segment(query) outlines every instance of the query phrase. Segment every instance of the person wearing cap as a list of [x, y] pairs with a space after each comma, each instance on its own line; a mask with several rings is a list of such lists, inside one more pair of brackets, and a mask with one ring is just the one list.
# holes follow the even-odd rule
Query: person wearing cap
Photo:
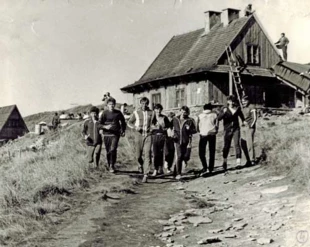
[[84, 123], [82, 133], [86, 141], [86, 143], [88, 147], [87, 154], [89, 164], [94, 162], [94, 155], [95, 157], [95, 164], [96, 168], [99, 168], [99, 163], [102, 145], [102, 138], [99, 132], [104, 127], [99, 123], [98, 118], [99, 110], [98, 108], [94, 106], [90, 108], [90, 118], [85, 120]]
[[236, 164], [238, 167], [241, 163], [241, 159], [240, 136], [240, 132], [239, 117], [245, 123], [245, 119], [241, 109], [238, 105], [239, 105], [234, 95], [227, 96], [227, 107], [224, 107], [220, 112], [218, 116], [218, 121], [223, 120], [224, 130], [224, 137], [223, 160], [223, 168], [226, 173], [227, 169], [227, 159], [229, 152], [231, 144], [232, 138], [234, 141], [235, 150], [236, 156]]
[[167, 134], [167, 130], [170, 126], [170, 121], [169, 123], [168, 117], [162, 114], [163, 106], [160, 104], [155, 104], [154, 109], [154, 113], [155, 113], [152, 120], [151, 128], [153, 153], [153, 157], [154, 169], [153, 176], [163, 174], [164, 150]]
[[[149, 109], [149, 99], [143, 96], [140, 101], [140, 108], [134, 111], [131, 116], [127, 123], [128, 127], [134, 130], [136, 158], [138, 163], [138, 170], [144, 175], [142, 180], [143, 184], [147, 182], [148, 175], [150, 171], [151, 161], [151, 144], [152, 146], [151, 139], [151, 124], [153, 116], [153, 111]], [[144, 155], [144, 160], [143, 158]]]
[[[198, 116], [197, 125], [197, 130], [200, 134], [199, 147], [199, 156], [202, 164], [203, 170], [202, 168], [202, 173], [205, 173], [208, 169], [210, 174], [211, 173], [213, 172], [214, 166], [216, 146], [216, 135], [218, 131], [218, 123], [217, 114], [214, 112], [212, 112], [212, 103], [207, 103], [209, 104], [205, 104], [203, 108], [203, 112]], [[209, 167], [208, 167], [206, 159], [206, 148], [208, 143], [209, 145]]]
[[179, 115], [173, 119], [172, 123], [173, 127], [173, 137], [175, 144], [175, 148], [177, 156], [176, 169], [176, 179], [179, 180], [182, 178], [182, 168], [183, 162], [187, 163], [188, 162], [190, 158], [190, 154], [192, 135], [196, 133], [196, 129], [195, 122], [192, 118], [189, 117], [190, 113], [190, 109], [186, 106], [183, 106], [180, 110], [180, 115]]
[[257, 114], [256, 110], [254, 106], [250, 105], [247, 95], [242, 98], [243, 111], [242, 109], [245, 119], [245, 126], [243, 129], [242, 133], [241, 146], [243, 150], [247, 160], [247, 164], [245, 165], [255, 165], [256, 157], [255, 158], [254, 139], [255, 132], [256, 130]]
[[110, 173], [115, 173], [115, 165], [117, 158], [117, 150], [120, 136], [125, 137], [126, 124], [125, 119], [123, 115], [119, 110], [115, 109], [116, 104], [116, 100], [113, 98], [109, 98], [107, 101], [107, 109], [102, 114], [99, 120], [103, 127], [103, 141], [105, 145], [107, 161]]
[[289, 39], [285, 36], [285, 33], [281, 33], [281, 37], [280, 38], [275, 44], [278, 49], [282, 49], [282, 53], [284, 61], [287, 61], [287, 47], [289, 43]]
[[252, 10], [252, 4], [248, 4], [244, 11], [244, 15], [248, 17], [249, 16], [253, 14], [255, 12], [253, 11]]
[[165, 145], [165, 161], [164, 166], [168, 174], [170, 174], [174, 159], [175, 151], [173, 136], [172, 125], [172, 121], [175, 116], [175, 113], [173, 112], [169, 112], [168, 116], [169, 126], [170, 126], [167, 130], [167, 135]]

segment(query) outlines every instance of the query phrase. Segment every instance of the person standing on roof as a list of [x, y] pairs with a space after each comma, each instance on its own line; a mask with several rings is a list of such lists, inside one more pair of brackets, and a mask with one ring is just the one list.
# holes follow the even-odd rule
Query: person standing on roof
[[252, 4], [248, 4], [244, 11], [244, 15], [248, 17], [249, 16], [250, 16], [255, 12], [253, 11], [252, 10]]
[[109, 167], [109, 172], [114, 173], [115, 171], [115, 165], [117, 158], [117, 150], [120, 136], [125, 137], [126, 123], [123, 114], [119, 110], [115, 109], [116, 104], [116, 100], [113, 98], [109, 98], [107, 101], [107, 109], [102, 114], [99, 120], [103, 127], [103, 141], [105, 145], [107, 158], [107, 162]]
[[285, 33], [281, 33], [281, 37], [280, 38], [275, 44], [278, 49], [282, 49], [282, 53], [284, 61], [287, 61], [287, 47], [289, 43], [289, 39], [285, 36]]
[[[143, 184], [147, 182], [148, 175], [150, 171], [151, 161], [151, 145], [152, 147], [151, 138], [151, 124], [153, 117], [153, 111], [149, 109], [149, 98], [143, 97], [140, 101], [140, 108], [134, 111], [129, 119], [127, 124], [129, 128], [134, 129], [135, 141], [136, 158], [138, 163], [138, 170], [144, 175], [142, 180]], [[142, 158], [144, 154], [144, 159]]]
[[236, 98], [231, 94], [227, 99], [227, 107], [224, 107], [220, 112], [218, 116], [219, 121], [223, 120], [224, 128], [224, 137], [223, 160], [223, 168], [226, 173], [227, 169], [227, 159], [229, 152], [231, 144], [232, 139], [234, 139], [235, 150], [236, 156], [236, 164], [237, 166], [241, 165], [241, 159], [240, 136], [240, 132], [239, 117], [244, 123], [245, 119], [244, 116]]

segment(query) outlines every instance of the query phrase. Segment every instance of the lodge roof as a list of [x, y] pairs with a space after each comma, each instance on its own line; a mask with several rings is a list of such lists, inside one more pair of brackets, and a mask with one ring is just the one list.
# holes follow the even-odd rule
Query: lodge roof
[[11, 114], [16, 107], [16, 105], [10, 105], [8, 106], [0, 107], [0, 132], [9, 118]]
[[249, 17], [243, 17], [233, 20], [232, 22], [225, 26], [221, 23], [215, 24], [207, 34], [204, 28], [194, 31], [172, 37], [171, 39], [146, 71], [142, 77], [136, 82], [121, 89], [126, 91], [126, 89], [155, 80], [162, 79], [184, 75], [191, 73], [207, 71], [216, 67], [218, 61], [225, 52], [225, 46], [231, 44], [246, 25], [254, 16]]

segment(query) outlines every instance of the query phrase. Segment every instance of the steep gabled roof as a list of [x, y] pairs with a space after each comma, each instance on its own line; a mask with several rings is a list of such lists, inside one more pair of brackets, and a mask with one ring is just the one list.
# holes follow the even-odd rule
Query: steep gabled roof
[[8, 106], [0, 107], [0, 132], [9, 118], [11, 114], [16, 107], [16, 105], [12, 105]]
[[155, 80], [173, 77], [207, 70], [216, 66], [218, 60], [225, 50], [225, 46], [230, 44], [246, 25], [254, 16], [249, 17], [242, 17], [233, 21], [228, 25], [224, 27], [222, 23], [216, 24], [206, 35], [204, 28], [194, 31], [172, 37], [172, 38], [153, 62], [141, 78], [135, 83], [122, 88], [123, 91], [133, 86], [138, 85]]

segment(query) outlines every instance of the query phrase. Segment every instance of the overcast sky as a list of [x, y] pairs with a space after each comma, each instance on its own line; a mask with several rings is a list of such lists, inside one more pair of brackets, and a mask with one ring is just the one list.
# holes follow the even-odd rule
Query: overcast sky
[[108, 91], [120, 102], [131, 101], [131, 95], [123, 94], [119, 89], [124, 86], [138, 80], [172, 36], [204, 27], [204, 17], [203, 12], [209, 10], [221, 10], [227, 7], [243, 9], [248, 3], [252, 2], [253, 7], [273, 42], [277, 41], [281, 32], [285, 32], [290, 40], [288, 51], [289, 61], [304, 63], [310, 62], [309, 52], [310, 48], [309, 36], [310, 18], [310, 0], [215, 0], [96, 0], [0, 0], [0, 7], [0, 106], [12, 104], [17, 104], [22, 114], [27, 115], [43, 111], [57, 110], [69, 108], [77, 104], [100, 104], [103, 93]]

